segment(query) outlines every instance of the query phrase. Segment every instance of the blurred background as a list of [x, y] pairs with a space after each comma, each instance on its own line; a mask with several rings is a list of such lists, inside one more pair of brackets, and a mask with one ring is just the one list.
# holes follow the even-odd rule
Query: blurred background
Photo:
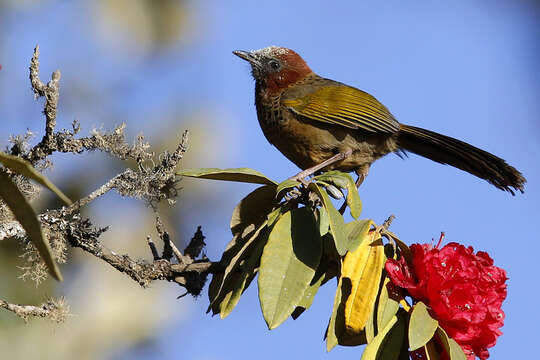
[[[334, 2], [320, 1], [112, 0], [78, 1], [0, 0], [0, 147], [6, 147], [10, 134], [22, 134], [28, 129], [36, 133], [33, 144], [43, 135], [42, 101], [34, 101], [28, 78], [28, 66], [35, 44], [41, 47], [41, 78], [46, 81], [57, 68], [62, 72], [58, 128], [67, 128], [77, 118], [85, 135], [94, 128], [111, 129], [125, 121], [130, 139], [141, 133], [159, 150], [175, 148], [184, 129], [190, 130], [190, 145], [182, 167], [252, 167], [279, 181], [299, 170], [265, 141], [256, 119], [252, 81], [247, 64], [231, 54], [234, 49], [251, 50], [274, 44], [293, 48], [304, 57], [316, 73], [367, 90], [388, 106], [399, 121], [457, 137], [502, 157], [524, 173], [528, 181], [525, 194], [513, 197], [463, 172], [412, 155], [404, 161], [392, 154], [377, 162], [359, 191], [364, 205], [363, 215], [380, 223], [393, 212], [397, 217], [391, 227], [406, 243], [429, 242], [446, 230], [446, 242], [455, 241], [489, 252], [497, 265], [507, 269], [509, 278], [504, 333], [491, 353], [491, 359], [529, 358], [530, 345], [537, 341], [539, 289], [537, 285], [538, 237], [534, 228], [539, 216], [540, 186], [540, 8], [538, 1], [459, 0], [450, 2], [352, 1]], [[322, 288], [310, 310], [296, 321], [289, 320], [271, 333], [267, 330], [258, 305], [256, 286], [251, 286], [231, 315], [223, 321], [204, 313], [208, 304], [206, 289], [200, 299], [175, 298], [184, 291], [173, 284], [156, 282], [145, 290], [107, 265], [74, 249], [62, 270], [66, 281], [60, 285], [50, 280], [39, 286], [19, 280], [22, 253], [14, 241], [1, 241], [0, 246], [0, 297], [14, 303], [40, 304], [49, 296], [66, 296], [73, 314], [60, 326], [41, 319], [25, 324], [13, 314], [0, 311], [0, 359], [193, 359], [292, 358], [359, 359], [362, 349], [338, 347], [326, 355], [322, 338], [330, 315], [335, 286], [332, 281]], [[178, 203], [164, 213], [174, 240], [181, 246], [190, 239], [198, 225], [203, 225], [209, 259], [217, 260], [230, 238], [228, 223], [233, 206], [254, 186], [210, 181], [184, 179]], [[112, 226], [102, 239], [112, 250], [150, 259], [145, 235], [155, 236], [153, 213], [142, 204], [110, 193], [85, 210], [98, 226]], [[127, 166], [100, 153], [54, 156], [55, 167], [46, 174], [74, 198], [87, 194]], [[39, 211], [51, 206], [50, 197], [35, 204]]]

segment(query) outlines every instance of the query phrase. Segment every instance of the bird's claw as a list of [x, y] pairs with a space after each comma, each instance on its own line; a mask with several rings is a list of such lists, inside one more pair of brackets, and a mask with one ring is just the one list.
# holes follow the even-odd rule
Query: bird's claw
[[285, 195], [286, 202], [287, 201], [289, 201], [300, 198], [302, 196], [302, 192], [297, 188], [294, 188]]

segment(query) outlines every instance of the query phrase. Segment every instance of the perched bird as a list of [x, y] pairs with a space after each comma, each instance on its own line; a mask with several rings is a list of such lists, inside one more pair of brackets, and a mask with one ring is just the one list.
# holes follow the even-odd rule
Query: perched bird
[[236, 55], [250, 63], [255, 84], [255, 102], [259, 123], [267, 140], [290, 160], [304, 170], [295, 177], [301, 179], [321, 169], [328, 170], [355, 171], [358, 175], [357, 186], [361, 184], [373, 162], [391, 152], [402, 153], [409, 151], [437, 162], [450, 165], [486, 180], [498, 188], [514, 194], [514, 190], [524, 191], [525, 179], [520, 172], [500, 158], [459, 140], [424, 129], [399, 123], [385, 106], [370, 94], [345, 84], [318, 76], [295, 51], [281, 47], [271, 46], [255, 51], [233, 51]]

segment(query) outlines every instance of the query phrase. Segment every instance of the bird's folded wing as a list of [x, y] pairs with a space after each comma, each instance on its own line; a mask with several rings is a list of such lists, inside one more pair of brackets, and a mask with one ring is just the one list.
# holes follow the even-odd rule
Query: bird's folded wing
[[353, 129], [363, 129], [372, 132], [392, 133], [399, 130], [399, 124], [385, 106], [369, 94], [358, 89], [349, 86], [341, 85], [327, 85], [316, 88], [311, 92], [301, 97], [293, 99], [283, 99], [281, 103], [298, 115], [313, 120], [343, 126]]

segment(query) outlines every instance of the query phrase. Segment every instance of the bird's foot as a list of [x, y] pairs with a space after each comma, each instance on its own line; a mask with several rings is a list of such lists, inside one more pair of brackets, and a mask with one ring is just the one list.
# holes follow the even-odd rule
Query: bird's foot
[[301, 191], [297, 188], [293, 188], [293, 189], [286, 193], [285, 196], [285, 200], [289, 202], [290, 201], [297, 199], [298, 199], [303, 195]]
[[291, 180], [297, 181], [299, 182], [306, 187], [309, 185], [310, 181], [311, 180], [305, 179], [312, 174], [305, 173], [305, 170], [301, 172], [290, 178], [288, 179]]

